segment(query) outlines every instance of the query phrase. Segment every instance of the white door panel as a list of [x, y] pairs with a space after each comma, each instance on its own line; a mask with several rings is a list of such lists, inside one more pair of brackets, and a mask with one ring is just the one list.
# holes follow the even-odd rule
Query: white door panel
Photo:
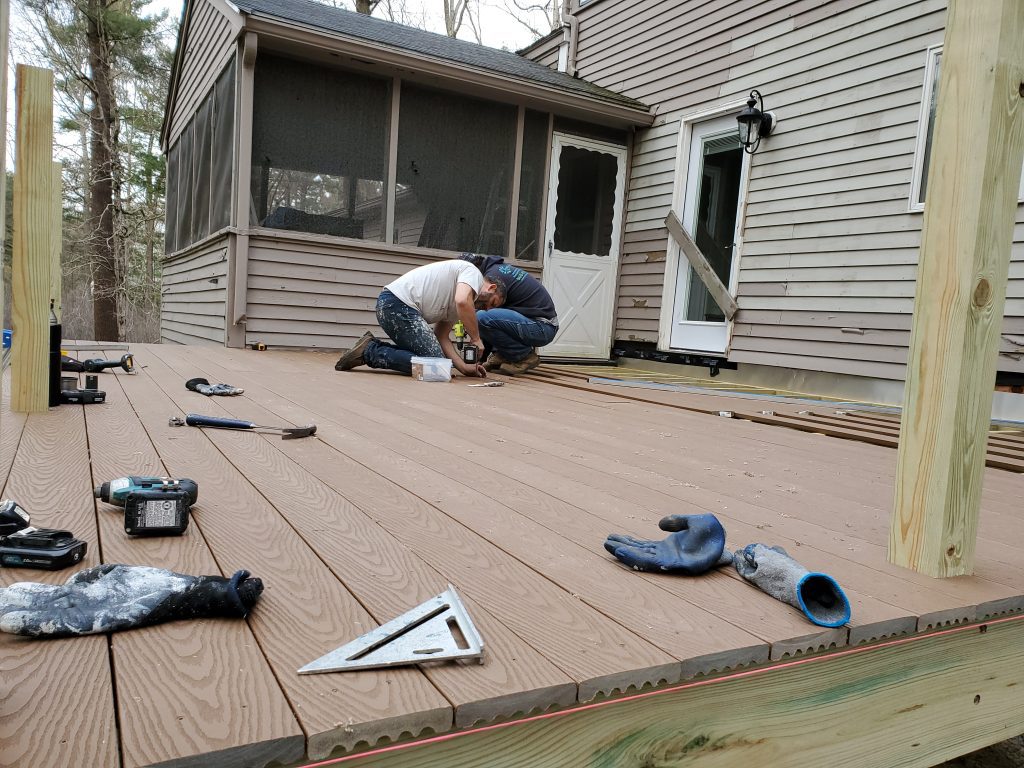
[[546, 235], [546, 251], [543, 280], [554, 301], [559, 320], [559, 331], [552, 343], [542, 349], [545, 356], [606, 358], [610, 353], [625, 182], [625, 151], [623, 147], [556, 134], [553, 138]]

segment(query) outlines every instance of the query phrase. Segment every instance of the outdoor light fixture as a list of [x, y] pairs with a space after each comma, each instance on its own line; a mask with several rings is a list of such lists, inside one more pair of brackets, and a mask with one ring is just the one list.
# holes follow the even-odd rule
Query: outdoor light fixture
[[777, 122], [774, 113], [764, 111], [762, 97], [758, 90], [752, 90], [746, 104], [746, 108], [737, 116], [739, 141], [745, 152], [752, 154], [756, 151], [762, 138], [771, 134]]

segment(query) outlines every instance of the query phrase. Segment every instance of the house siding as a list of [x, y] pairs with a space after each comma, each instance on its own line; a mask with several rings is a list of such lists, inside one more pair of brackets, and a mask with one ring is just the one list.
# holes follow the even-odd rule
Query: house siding
[[[657, 107], [657, 124], [636, 134], [617, 302], [616, 339], [657, 341], [668, 236], [662, 222], [671, 207], [680, 119], [688, 114], [743, 99], [755, 87], [780, 119], [778, 132], [762, 144], [751, 165], [738, 286], [738, 313], [731, 342], [729, 360], [889, 379], [904, 378], [923, 214], [907, 211], [928, 45], [942, 43], [946, 0], [837, 0], [833, 2], [769, 0], [737, 15], [733, 3], [666, 0], [624, 0], [586, 5], [579, 10], [580, 34], [576, 63], [581, 77]], [[1024, 372], [1014, 341], [1024, 334], [1024, 215], [1018, 212], [999, 369]]]
[[220, 0], [197, 0], [192, 4], [183, 40], [182, 65], [171, 108], [171, 115], [168, 125], [167, 147], [172, 146], [209, 92], [219, 74], [234, 55], [235, 50], [234, 41], [240, 28], [240, 17], [221, 5]]
[[335, 349], [349, 347], [364, 331], [377, 328], [375, 308], [377, 298], [383, 286], [413, 268], [445, 257], [401, 254], [389, 249], [377, 250], [370, 244], [351, 245], [316, 241], [308, 237], [279, 237], [264, 233], [250, 236], [248, 258], [246, 344], [259, 341], [276, 346]]
[[553, 70], [558, 70], [559, 49], [563, 40], [563, 36], [560, 29], [558, 34], [552, 34], [540, 39], [527, 49], [521, 52], [522, 55]]
[[219, 238], [164, 262], [162, 275], [163, 295], [161, 310], [161, 342], [166, 343], [224, 345], [227, 286], [228, 247], [226, 238]]

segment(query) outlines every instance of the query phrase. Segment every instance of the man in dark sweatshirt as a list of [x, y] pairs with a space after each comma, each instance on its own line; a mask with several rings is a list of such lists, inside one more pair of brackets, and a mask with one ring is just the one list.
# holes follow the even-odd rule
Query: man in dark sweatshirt
[[475, 264], [489, 281], [501, 284], [505, 292], [504, 305], [500, 308], [477, 311], [477, 322], [481, 338], [491, 352], [483, 366], [489, 371], [495, 370], [511, 375], [525, 372], [539, 365], [540, 359], [537, 349], [551, 343], [558, 331], [558, 319], [552, 298], [542, 284], [523, 269], [505, 263], [501, 257], [465, 253], [461, 258]]

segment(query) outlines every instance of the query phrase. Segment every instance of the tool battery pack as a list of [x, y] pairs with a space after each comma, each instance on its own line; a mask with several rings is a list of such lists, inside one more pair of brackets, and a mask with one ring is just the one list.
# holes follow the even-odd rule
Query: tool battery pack
[[51, 570], [59, 570], [76, 564], [84, 558], [87, 548], [86, 542], [76, 539], [71, 532], [64, 530], [26, 528], [0, 540], [0, 565], [7, 567], [18, 567]]
[[125, 501], [124, 524], [126, 533], [133, 536], [150, 536], [181, 535], [188, 528], [190, 503], [189, 493], [185, 490], [179, 488], [170, 490], [154, 489], [139, 490], [128, 494]]
[[95, 390], [69, 389], [60, 392], [60, 402], [67, 404], [81, 404], [104, 403], [106, 394], [105, 391]]

